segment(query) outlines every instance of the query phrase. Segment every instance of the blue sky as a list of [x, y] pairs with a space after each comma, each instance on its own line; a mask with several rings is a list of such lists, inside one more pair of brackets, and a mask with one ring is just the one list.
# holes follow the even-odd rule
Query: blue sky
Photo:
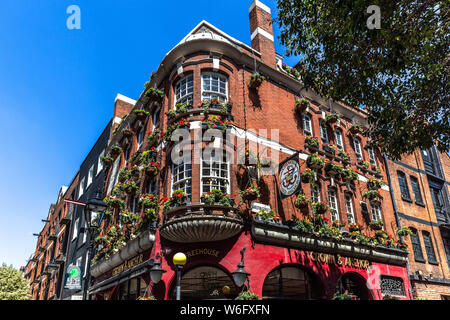
[[[157, 68], [164, 55], [201, 21], [206, 20], [230, 35], [245, 43], [250, 45], [248, 10], [251, 0], [207, 1], [182, 1], [44, 0], [39, 1], [1, 0], [0, 6], [0, 122], [3, 134], [0, 144], [0, 261], [20, 267], [34, 251], [37, 239], [31, 234], [40, 232], [44, 224], [41, 220], [46, 218], [50, 204], [55, 202], [61, 185], [68, 185], [85, 157], [112, 116], [114, 100], [118, 92], [137, 100], [151, 72]], [[81, 30], [69, 30], [66, 26], [67, 15], [66, 10], [69, 5], [78, 5], [81, 10]], [[279, 28], [274, 23], [275, 45], [277, 53], [285, 54], [278, 38]], [[272, 15], [276, 17], [276, 0], [263, 0], [272, 9]], [[284, 61], [289, 65], [293, 65], [298, 61], [294, 58], [288, 58]]]

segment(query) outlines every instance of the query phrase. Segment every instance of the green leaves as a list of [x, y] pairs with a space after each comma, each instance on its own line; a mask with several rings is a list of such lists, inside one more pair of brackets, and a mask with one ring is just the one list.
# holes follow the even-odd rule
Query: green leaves
[[[325, 98], [331, 98], [355, 106], [365, 106], [369, 111], [369, 136], [381, 136], [385, 138], [384, 151], [393, 158], [397, 159], [404, 153], [410, 153], [417, 148], [430, 148], [435, 142], [441, 152], [450, 151], [450, 117], [448, 75], [450, 71], [450, 59], [449, 6], [448, 2], [435, 0], [421, 1], [402, 0], [396, 1], [385, 0], [373, 1], [360, 0], [356, 1], [346, 0], [335, 2], [324, 0], [278, 0], [279, 15], [277, 19], [281, 30], [281, 43], [286, 46], [287, 55], [294, 54], [300, 56], [301, 60], [296, 67], [305, 86], [313, 89]], [[365, 10], [374, 3], [381, 8], [381, 29], [368, 29], [366, 23], [370, 15]]]
[[4, 264], [3, 267], [0, 267], [0, 300], [27, 300], [31, 299], [30, 294], [30, 287], [26, 279], [23, 277], [21, 272], [11, 267], [6, 267]]

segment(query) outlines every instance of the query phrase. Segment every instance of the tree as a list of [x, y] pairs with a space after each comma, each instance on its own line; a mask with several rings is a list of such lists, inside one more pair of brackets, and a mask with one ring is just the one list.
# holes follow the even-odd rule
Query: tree
[[[449, 94], [450, 55], [449, 10], [450, 2], [433, 0], [342, 0], [338, 1], [318, 0], [278, 0], [278, 21], [281, 31], [281, 43], [287, 47], [287, 54], [301, 57], [297, 67], [306, 88], [311, 88], [324, 97], [355, 106], [365, 107], [368, 112], [369, 127], [366, 134], [382, 143], [382, 150], [396, 160], [404, 153], [411, 153], [417, 148], [429, 148], [436, 144], [439, 151], [450, 152], [450, 117]], [[372, 5], [378, 6], [380, 17]], [[377, 19], [380, 25], [378, 30], [376, 25]]]
[[0, 267], [0, 300], [30, 300], [30, 288], [27, 280], [23, 276], [21, 272], [13, 268], [12, 266], [8, 267], [3, 263], [2, 267]]

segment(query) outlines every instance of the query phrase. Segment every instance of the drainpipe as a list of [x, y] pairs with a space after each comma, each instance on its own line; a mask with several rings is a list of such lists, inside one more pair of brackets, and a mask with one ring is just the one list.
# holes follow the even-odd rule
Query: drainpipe
[[[398, 228], [401, 228], [401, 225], [400, 220], [398, 216], [398, 213], [394, 195], [393, 190], [389, 167], [388, 164], [388, 160], [386, 154], [383, 153], [383, 157], [386, 169], [387, 179], [388, 179], [389, 189], [393, 206], [396, 223]], [[408, 281], [410, 282], [410, 286], [412, 289], [412, 285], [409, 277], [410, 273], [409, 268], [409, 263], [406, 264], [407, 271], [407, 275]], [[409, 291], [409, 295], [412, 301], [412, 299], [413, 299], [411, 291]], [[402, 237], [399, 238], [403, 241]]]

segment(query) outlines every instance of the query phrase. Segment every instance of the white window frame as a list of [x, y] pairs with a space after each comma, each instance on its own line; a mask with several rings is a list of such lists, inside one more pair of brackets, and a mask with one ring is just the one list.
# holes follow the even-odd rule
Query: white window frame
[[319, 126], [320, 130], [320, 134], [321, 140], [323, 144], [325, 143], [329, 143], [328, 132], [327, 133], [327, 128], [324, 122], [322, 121], [320, 121]]
[[157, 188], [156, 181], [154, 180], [150, 180], [148, 183], [148, 193], [151, 194], [156, 195], [157, 193]]
[[311, 116], [307, 114], [303, 114], [302, 117], [304, 134], [308, 136], [313, 136], [313, 132]]
[[375, 202], [371, 202], [370, 204], [371, 210], [371, 219], [374, 220], [382, 220], [381, 208], [380, 204]]
[[353, 143], [356, 159], [357, 161], [364, 160], [361, 146], [361, 141], [357, 138], [353, 137]]
[[329, 189], [328, 192], [328, 196], [330, 208], [329, 207], [331, 219], [332, 222], [337, 221], [339, 221], [339, 210], [337, 198], [337, 194], [336, 190], [332, 189]]
[[87, 183], [86, 189], [89, 188], [89, 187], [93, 181], [94, 175], [94, 170], [95, 164], [91, 164], [93, 165], [89, 168], [88, 174]]
[[311, 187], [311, 198], [313, 202], [320, 202], [321, 200], [321, 196], [320, 192], [321, 190], [320, 185], [317, 184], [313, 187]]
[[[175, 84], [174, 89], [174, 105], [175, 107], [177, 103], [189, 103], [193, 104], [194, 85], [193, 78], [193, 74], [186, 76], [181, 79]], [[181, 89], [181, 91], [185, 90], [186, 94], [182, 95], [178, 95]], [[192, 86], [189, 86], [189, 83], [192, 83]], [[184, 88], [181, 87], [183, 84]], [[189, 91], [190, 88], [190, 93]]]
[[348, 224], [355, 223], [355, 219], [353, 206], [353, 202], [351, 194], [347, 193], [344, 194], [345, 200], [345, 205], [347, 217], [347, 222]]
[[109, 179], [110, 179], [108, 183], [108, 188], [107, 192], [110, 193], [113, 189], [117, 183], [118, 179], [118, 174], [120, 167], [120, 157], [121, 156], [117, 157], [113, 164], [113, 165]]
[[85, 177], [83, 177], [81, 181], [79, 186], [79, 190], [78, 199], [82, 196], [85, 190], [84, 191], [85, 181]]
[[373, 147], [371, 147], [367, 148], [368, 151], [370, 164], [373, 166], [377, 166], [377, 164], [375, 154]]
[[342, 130], [338, 129], [336, 129], [335, 132], [336, 142], [337, 150], [340, 151], [345, 151], [344, 146], [343, 139], [343, 135]]
[[160, 115], [161, 107], [158, 107], [155, 111], [152, 116], [153, 125], [152, 126], [152, 131], [153, 131], [157, 128], [159, 128], [160, 124]]
[[[210, 100], [215, 97], [216, 97], [222, 102], [227, 102], [228, 100], [228, 78], [225, 76], [219, 73], [209, 72], [202, 72], [201, 75], [201, 99], [204, 100]], [[219, 78], [218, 83], [218, 91], [216, 91], [212, 90], [212, 78], [209, 79], [210, 85], [210, 90], [205, 90], [205, 80], [204, 76], [210, 76], [210, 77], [214, 76]], [[220, 90], [221, 80], [224, 80], [225, 86], [225, 93], [221, 92]]]
[[[220, 180], [225, 181], [226, 189], [225, 193], [229, 194], [230, 192], [230, 166], [228, 161], [226, 161], [227, 159], [219, 161], [215, 159], [211, 161], [211, 164], [218, 162], [219, 162], [219, 171], [220, 173], [223, 169], [220, 167], [224, 164], [226, 165], [226, 169], [225, 169], [227, 174], [226, 178], [224, 178], [220, 176], [204, 176], [203, 174], [203, 170], [204, 162], [206, 162], [203, 157], [204, 155], [202, 151], [202, 155], [200, 165], [200, 193], [201, 195], [206, 192], [203, 190], [204, 184], [203, 180], [208, 179], [216, 179]], [[220, 188], [220, 186], [214, 186], [214, 188], [209, 183], [210, 187], [210, 191], [212, 189]], [[216, 170], [211, 167], [209, 168], [211, 174], [213, 170]], [[222, 156], [226, 157], [227, 156], [222, 154]]]
[[105, 154], [105, 150], [103, 150], [100, 154], [98, 158], [98, 159], [97, 167], [96, 176], [100, 173], [103, 168], [103, 163], [101, 159], [104, 155]]
[[142, 129], [138, 132], [137, 137], [137, 142], [138, 144], [137, 149], [139, 150], [143, 144], [143, 143], [145, 139], [145, 128], [140, 128]]
[[[171, 196], [172, 196], [174, 190], [182, 189], [188, 194], [188, 198], [192, 200], [192, 169], [192, 163], [184, 163], [184, 162], [180, 164], [173, 164], [172, 162], [171, 179]], [[191, 173], [189, 177], [187, 178], [185, 177], [182, 179], [174, 181], [174, 171], [176, 166], [181, 166], [179, 165], [183, 165], [183, 172], [187, 172], [186, 167], [188, 165], [190, 165], [191, 167], [190, 169]], [[187, 192], [187, 188], [188, 184], [187, 182], [189, 182], [191, 193]], [[184, 183], [184, 187], [179, 186], [178, 184], [181, 184]], [[174, 186], [177, 185], [177, 187]]]
[[81, 267], [82, 261], [82, 256], [79, 256], [76, 261], [75, 264], [75, 266]]
[[73, 231], [72, 237], [72, 241], [77, 238], [78, 235], [79, 223], [80, 218], [77, 218], [75, 221]]

